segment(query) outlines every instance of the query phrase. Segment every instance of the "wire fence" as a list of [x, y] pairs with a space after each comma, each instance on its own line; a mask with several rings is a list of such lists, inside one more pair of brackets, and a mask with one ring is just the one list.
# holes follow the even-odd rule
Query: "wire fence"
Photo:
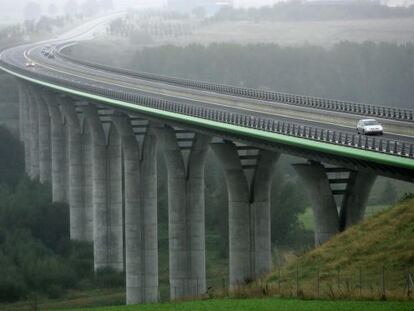
[[327, 270], [322, 268], [315, 267], [311, 268], [308, 266], [304, 267], [296, 266], [296, 268], [286, 272], [279, 268], [278, 273], [274, 280], [266, 283], [274, 289], [281, 295], [288, 296], [316, 298], [384, 298], [414, 298], [413, 292], [414, 286], [412, 277], [414, 269], [406, 267], [388, 267], [384, 266], [362, 267], [355, 269], [349, 269], [343, 270], [339, 267]]
[[414, 300], [414, 267], [379, 266], [361, 267], [343, 270], [339, 268], [332, 269], [304, 266], [298, 266], [288, 269], [279, 267], [274, 270], [272, 277], [238, 285], [229, 286], [227, 278], [221, 278], [207, 279], [207, 285], [205, 291], [193, 286], [191, 291], [187, 290], [188, 296], [180, 295], [182, 288], [176, 288], [170, 285], [159, 285], [159, 302], [165, 302], [179, 300], [188, 300], [204, 298], [223, 298], [227, 297], [236, 298], [265, 297], [286, 297], [304, 299], [336, 299], [403, 300]]

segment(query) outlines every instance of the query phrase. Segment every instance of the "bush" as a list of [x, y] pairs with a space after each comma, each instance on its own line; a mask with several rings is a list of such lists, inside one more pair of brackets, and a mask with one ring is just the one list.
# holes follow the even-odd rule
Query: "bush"
[[0, 254], [0, 276], [1, 274], [0, 283], [0, 302], [12, 302], [17, 301], [23, 298], [28, 294], [28, 290], [23, 278], [18, 268], [10, 262], [6, 262], [6, 258]]
[[123, 272], [118, 272], [110, 268], [102, 268], [104, 269], [99, 269], [95, 274], [95, 286], [101, 288], [115, 288], [124, 287], [125, 285], [125, 273]]

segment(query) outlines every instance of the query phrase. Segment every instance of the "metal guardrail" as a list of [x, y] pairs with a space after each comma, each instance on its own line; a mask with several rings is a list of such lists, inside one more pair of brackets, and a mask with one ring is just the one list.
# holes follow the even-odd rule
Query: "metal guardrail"
[[6, 63], [2, 60], [0, 64], [11, 71], [46, 82], [67, 87], [77, 91], [82, 91], [112, 99], [123, 101], [151, 108], [214, 121], [284, 135], [320, 142], [364, 150], [414, 159], [414, 144], [408, 143], [382, 138], [371, 137], [339, 131], [333, 131], [317, 127], [305, 126], [291, 122], [279, 121], [270, 118], [258, 117], [240, 113], [235, 113], [208, 108], [140, 95], [133, 93], [110, 89], [104, 86], [89, 85], [75, 80], [67, 80], [30, 71]]
[[135, 72], [125, 69], [121, 69], [77, 59], [61, 52], [65, 48], [65, 44], [57, 47], [56, 55], [69, 61], [93, 68], [121, 74], [137, 78], [170, 84], [189, 88], [212, 91], [218, 93], [273, 102], [281, 103], [330, 111], [341, 112], [372, 117], [377, 117], [401, 121], [414, 122], [414, 110], [395, 108], [359, 103], [342, 101], [308, 96], [304, 96], [278, 92], [265, 91], [211, 83], [186, 79], [165, 76], [142, 72]]

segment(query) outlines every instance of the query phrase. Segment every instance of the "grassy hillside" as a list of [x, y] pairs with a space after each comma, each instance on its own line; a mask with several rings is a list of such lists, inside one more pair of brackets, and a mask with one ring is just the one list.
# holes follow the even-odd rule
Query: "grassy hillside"
[[414, 273], [414, 198], [409, 198], [397, 204], [392, 208], [381, 212], [335, 237], [322, 246], [307, 253], [280, 271], [274, 272], [267, 280], [281, 287], [282, 294], [284, 289], [293, 293], [307, 295], [351, 296], [354, 294], [370, 296], [378, 294], [382, 296], [385, 290], [389, 296], [403, 296], [406, 292], [407, 273]]

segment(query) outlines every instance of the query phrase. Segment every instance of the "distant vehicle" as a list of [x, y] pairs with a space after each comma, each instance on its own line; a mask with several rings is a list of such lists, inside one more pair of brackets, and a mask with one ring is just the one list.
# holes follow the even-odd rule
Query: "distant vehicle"
[[358, 134], [368, 135], [371, 134], [376, 134], [383, 135], [383, 127], [377, 120], [373, 119], [361, 119], [363, 120], [359, 120], [357, 125], [357, 129], [356, 129]]
[[53, 59], [54, 58], [54, 54], [52, 53], [50, 53], [46, 56], [50, 59]]
[[27, 61], [25, 65], [26, 65], [26, 68], [34, 68], [35, 67], [35, 63], [32, 61]]

